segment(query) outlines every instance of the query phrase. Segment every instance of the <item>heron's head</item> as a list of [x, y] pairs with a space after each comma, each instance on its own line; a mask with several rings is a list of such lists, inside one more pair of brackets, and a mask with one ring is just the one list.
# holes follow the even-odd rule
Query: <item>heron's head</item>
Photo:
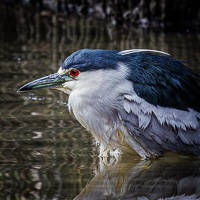
[[106, 79], [108, 76], [112, 79], [118, 79], [120, 75], [119, 69], [119, 64], [123, 62], [122, 57], [117, 51], [113, 50], [95, 50], [83, 49], [75, 52], [65, 59], [65, 60], [59, 69], [58, 72], [30, 82], [20, 88], [19, 91], [25, 91], [42, 88], [50, 87], [56, 89], [61, 90], [68, 94], [75, 89], [87, 83], [87, 87], [90, 88], [98, 82], [99, 83], [104, 84]]

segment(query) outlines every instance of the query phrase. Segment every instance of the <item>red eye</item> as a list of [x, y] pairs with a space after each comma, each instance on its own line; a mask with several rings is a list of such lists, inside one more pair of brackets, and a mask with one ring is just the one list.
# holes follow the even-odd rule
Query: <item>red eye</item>
[[75, 77], [79, 75], [79, 70], [75, 69], [71, 69], [70, 72], [70, 76], [71, 76]]

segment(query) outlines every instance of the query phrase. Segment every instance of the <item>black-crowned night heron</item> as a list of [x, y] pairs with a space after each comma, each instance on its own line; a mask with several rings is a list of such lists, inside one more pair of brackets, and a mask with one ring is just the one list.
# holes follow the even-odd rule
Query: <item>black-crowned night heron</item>
[[137, 49], [121, 51], [113, 50], [96, 50], [85, 49], [77, 51], [68, 57], [67, 57], [57, 73], [42, 78], [31, 82], [20, 88], [19, 91], [24, 91], [47, 87], [53, 87], [66, 93], [69, 94], [68, 105], [69, 109], [80, 123], [84, 127], [92, 133], [100, 147], [100, 156], [115, 155], [127, 151], [134, 150], [143, 158], [155, 157], [159, 156], [166, 151], [192, 153], [190, 154], [200, 155], [200, 100], [199, 96], [200, 90], [200, 76], [185, 66], [182, 62], [171, 57], [166, 53], [154, 50]]

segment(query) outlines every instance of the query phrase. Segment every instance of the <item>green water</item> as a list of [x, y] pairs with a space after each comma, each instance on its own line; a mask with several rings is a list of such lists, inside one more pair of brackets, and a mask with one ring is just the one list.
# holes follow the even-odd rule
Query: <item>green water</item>
[[73, 18], [48, 28], [47, 23], [43, 22], [39, 27], [34, 30], [32, 35], [27, 33], [25, 28], [19, 27], [17, 36], [9, 33], [5, 40], [1, 38], [0, 53], [0, 180], [0, 199], [24, 199], [48, 199], [71, 199], [75, 198], [92, 200], [97, 199], [130, 199], [141, 200], [167, 198], [180, 195], [180, 199], [198, 199], [200, 192], [200, 162], [198, 158], [179, 155], [168, 155], [158, 160], [152, 161], [141, 161], [138, 156], [126, 157], [118, 163], [109, 165], [98, 159], [97, 149], [91, 136], [68, 112], [66, 107], [67, 95], [49, 89], [20, 94], [16, 92], [19, 87], [27, 82], [57, 71], [64, 58], [77, 49], [86, 48], [122, 49], [139, 48], [146, 48], [166, 51], [175, 57], [186, 61], [190, 67], [200, 73], [200, 35], [192, 33], [165, 33], [158, 31], [135, 29], [131, 27], [125, 29], [112, 27], [102, 22], [90, 19], [84, 20]]

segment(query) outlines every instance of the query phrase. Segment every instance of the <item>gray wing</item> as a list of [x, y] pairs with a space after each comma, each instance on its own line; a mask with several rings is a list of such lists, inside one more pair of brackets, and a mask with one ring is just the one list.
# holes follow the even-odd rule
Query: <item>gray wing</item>
[[123, 94], [122, 107], [119, 112], [120, 118], [128, 133], [135, 142], [133, 143], [129, 142], [136, 151], [139, 148], [134, 148], [134, 144], [140, 145], [146, 154], [138, 152], [141, 156], [146, 157], [150, 157], [160, 155], [163, 151], [184, 152], [200, 155], [200, 114], [194, 110], [190, 109], [188, 111], [178, 110], [178, 109], [155, 106], [147, 102], [141, 98], [134, 92], [130, 94]]

